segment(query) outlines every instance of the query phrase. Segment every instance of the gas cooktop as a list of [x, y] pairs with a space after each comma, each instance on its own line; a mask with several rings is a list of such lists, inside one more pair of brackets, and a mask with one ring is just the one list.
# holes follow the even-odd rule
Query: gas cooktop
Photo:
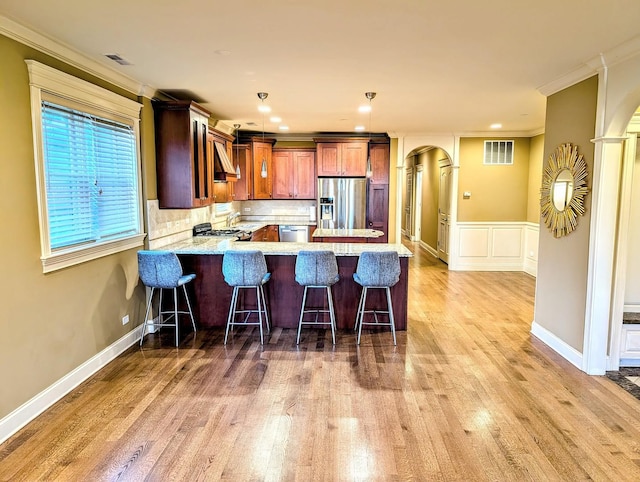
[[193, 227], [193, 235], [198, 237], [203, 236], [232, 236], [242, 240], [250, 236], [249, 234], [240, 229], [233, 228], [219, 229], [212, 229], [212, 224], [207, 222], [198, 224]]

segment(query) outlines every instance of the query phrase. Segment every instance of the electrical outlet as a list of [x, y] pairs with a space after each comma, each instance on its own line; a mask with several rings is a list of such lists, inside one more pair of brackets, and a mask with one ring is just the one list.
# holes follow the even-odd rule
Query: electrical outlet
[[247, 207], [246, 207], [242, 209], [244, 210], [242, 211], [247, 212], [251, 212], [251, 208]]
[[122, 318], [122, 324], [125, 325], [129, 323], [129, 316], [128, 314], [123, 317]]

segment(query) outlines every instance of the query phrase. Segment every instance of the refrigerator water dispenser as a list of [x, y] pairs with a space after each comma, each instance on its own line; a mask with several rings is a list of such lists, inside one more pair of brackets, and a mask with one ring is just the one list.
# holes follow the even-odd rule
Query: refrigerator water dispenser
[[322, 221], [329, 220], [334, 220], [334, 202], [333, 198], [327, 198], [321, 198], [319, 203], [320, 207], [320, 218]]

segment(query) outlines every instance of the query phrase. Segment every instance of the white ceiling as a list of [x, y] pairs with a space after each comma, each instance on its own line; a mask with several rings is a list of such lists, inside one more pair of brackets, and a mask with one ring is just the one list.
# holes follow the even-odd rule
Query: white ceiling
[[[188, 91], [218, 118], [230, 124], [255, 122], [254, 130], [262, 131], [262, 116], [257, 111], [259, 90], [270, 93], [266, 102], [294, 133], [353, 131], [358, 123], [369, 129], [369, 115], [358, 113], [358, 105], [366, 104], [365, 91], [378, 92], [372, 103], [371, 130], [399, 135], [422, 133], [478, 133], [488, 131], [490, 123], [502, 123], [504, 132], [536, 133], [543, 129], [546, 99], [538, 89], [585, 68], [587, 63], [625, 43], [637, 44], [640, 21], [640, 0], [483, 0], [242, 0], [222, 2], [211, 0], [61, 0], [0, 0], [0, 15], [62, 43], [140, 83], [159, 90]], [[103, 57], [108, 53], [118, 53], [134, 65], [120, 66]], [[278, 130], [267, 117], [265, 128], [270, 133]]]

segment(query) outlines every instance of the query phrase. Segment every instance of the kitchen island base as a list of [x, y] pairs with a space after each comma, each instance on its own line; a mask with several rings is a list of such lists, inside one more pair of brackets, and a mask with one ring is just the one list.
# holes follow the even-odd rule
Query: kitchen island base
[[[222, 275], [222, 263], [223, 255], [208, 255], [178, 254], [185, 273], [196, 273], [196, 278], [193, 283], [193, 306], [197, 323], [202, 327], [222, 327], [226, 325], [232, 293], [232, 288], [226, 284]], [[265, 255], [268, 269], [272, 277], [265, 286], [271, 325], [277, 327], [297, 329], [304, 287], [295, 282], [295, 255]], [[353, 279], [359, 256], [337, 256], [338, 268], [340, 279], [332, 288], [337, 328], [353, 330], [360, 296], [362, 288]], [[401, 273], [399, 282], [391, 288], [394, 316], [397, 330], [407, 330], [408, 257], [400, 257]], [[374, 290], [368, 298], [367, 306], [374, 306], [386, 310], [386, 299], [384, 290]], [[308, 305], [327, 310], [326, 297], [318, 290], [314, 290], [308, 294]], [[247, 292], [243, 301], [249, 306], [255, 306], [255, 294]]]

